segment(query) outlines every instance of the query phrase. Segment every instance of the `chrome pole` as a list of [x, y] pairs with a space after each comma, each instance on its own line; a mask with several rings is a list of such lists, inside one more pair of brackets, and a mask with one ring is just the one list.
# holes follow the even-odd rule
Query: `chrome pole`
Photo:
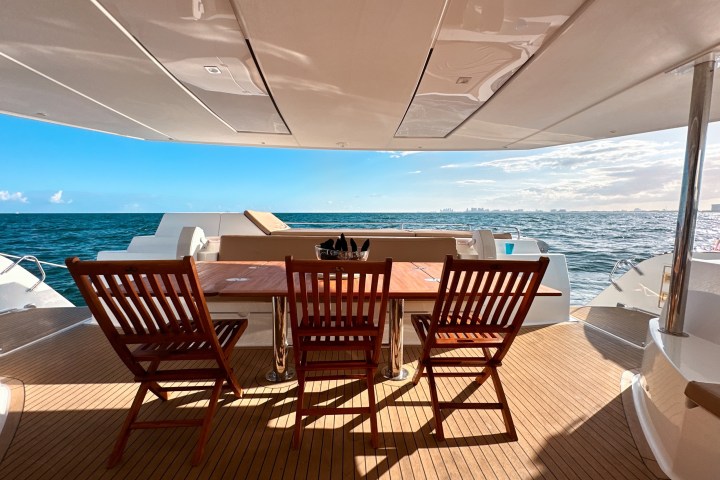
[[714, 68], [714, 58], [695, 65], [693, 79], [683, 175], [672, 267], [664, 327], [659, 329], [663, 333], [679, 336], [687, 336], [684, 332], [684, 318], [686, 309], [687, 295], [699, 197], [703, 160], [706, 147], [706, 135], [711, 102]]
[[389, 353], [390, 357], [388, 366], [383, 373], [385, 378], [396, 380], [402, 380], [406, 379], [408, 375], [408, 371], [402, 367], [403, 363], [403, 329], [404, 299], [390, 299], [389, 322]]
[[287, 328], [287, 299], [283, 296], [274, 296], [272, 300], [273, 332], [273, 369], [266, 374], [265, 379], [271, 382], [282, 382], [294, 379], [295, 371], [287, 366], [288, 349]]

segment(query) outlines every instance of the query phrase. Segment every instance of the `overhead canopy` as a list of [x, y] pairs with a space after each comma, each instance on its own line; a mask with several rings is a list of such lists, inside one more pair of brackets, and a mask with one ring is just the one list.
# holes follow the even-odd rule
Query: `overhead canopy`
[[[465, 150], [526, 149], [625, 135], [686, 125], [693, 69], [681, 68], [720, 46], [720, 2], [713, 0], [635, 2], [624, 0], [365, 0], [343, 1], [311, 0], [11, 0], [3, 3], [0, 18], [0, 112], [149, 140], [288, 147], [393, 150]], [[710, 111], [710, 120], [720, 119], [720, 102]]]

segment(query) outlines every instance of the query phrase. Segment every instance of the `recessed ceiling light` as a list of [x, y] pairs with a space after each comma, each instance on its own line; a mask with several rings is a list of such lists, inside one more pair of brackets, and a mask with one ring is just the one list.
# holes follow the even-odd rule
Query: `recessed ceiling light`
[[47, 117], [47, 114], [43, 112], [38, 112], [34, 114], [36, 115], [34, 116], [43, 117]]
[[458, 77], [456, 81], [456, 84], [468, 84], [472, 77]]
[[221, 69], [219, 67], [215, 66], [204, 66], [205, 70], [210, 74], [215, 75], [221, 75], [222, 73]]

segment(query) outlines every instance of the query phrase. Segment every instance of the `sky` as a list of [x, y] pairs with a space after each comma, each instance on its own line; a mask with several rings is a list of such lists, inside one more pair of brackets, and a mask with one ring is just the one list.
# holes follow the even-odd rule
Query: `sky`
[[[450, 208], [460, 212], [470, 208], [542, 210], [560, 209], [575, 210], [678, 210], [686, 133], [686, 128], [535, 150], [491, 152], [386, 152], [282, 149], [201, 145], [143, 141], [8, 116], [0, 115], [0, 213], [31, 212], [37, 213], [211, 211], [241, 211], [248, 209], [278, 212], [418, 212]], [[720, 203], [720, 123], [709, 126], [699, 208], [707, 211], [712, 203]]]

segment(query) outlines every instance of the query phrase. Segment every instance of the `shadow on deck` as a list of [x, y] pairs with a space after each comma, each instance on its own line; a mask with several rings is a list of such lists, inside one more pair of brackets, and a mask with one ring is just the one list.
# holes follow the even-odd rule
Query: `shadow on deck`
[[[87, 324], [0, 359], [0, 373], [24, 381], [26, 400], [20, 424], [2, 464], [3, 478], [289, 478], [573, 478], [654, 478], [642, 462], [628, 430], [620, 397], [620, 378], [624, 369], [638, 367], [641, 353], [595, 331], [585, 331], [578, 323], [528, 329], [519, 336], [500, 370], [518, 430], [519, 441], [509, 442], [498, 411], [456, 411], [446, 416], [446, 442], [435, 441], [428, 388], [425, 378], [416, 388], [411, 383], [380, 380], [376, 388], [379, 407], [380, 449], [371, 449], [368, 419], [348, 414], [307, 419], [300, 450], [290, 449], [295, 405], [295, 383], [269, 387], [257, 381], [271, 364], [271, 349], [237, 349], [232, 360], [246, 394], [242, 400], [235, 400], [227, 393], [219, 407], [201, 466], [192, 468], [189, 461], [197, 436], [196, 428], [133, 432], [121, 465], [106, 471], [104, 464], [137, 387], [96, 326]], [[355, 407], [367, 401], [363, 381], [326, 381], [310, 383], [314, 402]], [[183, 418], [200, 416], [208, 394], [192, 393], [173, 397], [167, 403], [148, 397], [141, 415]], [[489, 386], [476, 387], [470, 379], [446, 378], [439, 383], [447, 399], [460, 397], [492, 402], [494, 396]], [[419, 347], [405, 347], [405, 361], [411, 367], [419, 354]]]

